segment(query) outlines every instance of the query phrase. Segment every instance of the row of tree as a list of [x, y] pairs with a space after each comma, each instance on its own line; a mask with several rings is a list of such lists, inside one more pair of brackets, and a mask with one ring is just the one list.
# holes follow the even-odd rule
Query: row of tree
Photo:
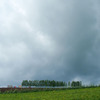
[[82, 82], [80, 81], [72, 81], [71, 85], [72, 89], [74, 87], [82, 87]]
[[52, 87], [57, 86], [66, 86], [66, 83], [62, 81], [57, 81], [51, 80], [53, 81], [47, 80], [39, 80], [41, 81], [37, 80], [33, 80], [35, 81], [29, 80], [30, 81], [26, 80], [23, 80], [22, 85], [23, 86], [54, 86]]
[[29, 80], [30, 81], [26, 80], [23, 80], [22, 82], [22, 86], [30, 86], [28, 87], [35, 86], [54, 86], [52, 87], [59, 86], [64, 86], [68, 87], [66, 86], [71, 87], [81, 87], [82, 86], [82, 82], [80, 81], [73, 81], [70, 83], [69, 81], [67, 85], [67, 83], [62, 81], [58, 81], [52, 80], [53, 81], [49, 80], [33, 80], [35, 81]]
[[59, 86], [66, 86], [66, 83], [62, 81], [57, 81], [51, 80], [53, 81], [47, 80], [39, 80], [41, 81], [37, 80], [33, 80], [35, 81], [29, 80], [30, 81], [26, 80], [23, 80], [22, 85], [23, 86], [54, 86], [52, 87]]

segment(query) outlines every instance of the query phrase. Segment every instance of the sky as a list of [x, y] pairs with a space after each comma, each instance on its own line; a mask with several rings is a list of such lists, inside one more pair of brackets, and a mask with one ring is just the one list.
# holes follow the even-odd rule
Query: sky
[[100, 27], [100, 0], [0, 0], [0, 86], [9, 85], [20, 85], [23, 80], [47, 80], [66, 81], [64, 82], [73, 81], [81, 81], [86, 84], [100, 84]]

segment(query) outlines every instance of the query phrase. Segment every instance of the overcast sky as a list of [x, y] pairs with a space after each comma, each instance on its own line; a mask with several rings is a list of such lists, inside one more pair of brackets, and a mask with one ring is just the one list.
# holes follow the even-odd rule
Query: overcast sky
[[79, 80], [85, 83], [96, 83], [96, 84], [100, 83], [100, 11], [100, 0], [0, 0], [0, 85], [6, 85], [10, 84], [17, 85], [21, 84], [21, 80], [44, 80], [46, 79], [51, 80], [66, 81], [66, 82], [74, 80]]

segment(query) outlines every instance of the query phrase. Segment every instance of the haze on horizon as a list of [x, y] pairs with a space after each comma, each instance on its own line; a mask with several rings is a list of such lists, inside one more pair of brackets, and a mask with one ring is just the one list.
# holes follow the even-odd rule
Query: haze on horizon
[[100, 43], [100, 5], [100, 0], [0, 0], [0, 86], [5, 85], [12, 84], [16, 84], [16, 85], [20, 84], [24, 80], [43, 80], [47, 79], [50, 80], [60, 80], [68, 82], [74, 80], [78, 80], [82, 81], [87, 84], [91, 83], [100, 84]]

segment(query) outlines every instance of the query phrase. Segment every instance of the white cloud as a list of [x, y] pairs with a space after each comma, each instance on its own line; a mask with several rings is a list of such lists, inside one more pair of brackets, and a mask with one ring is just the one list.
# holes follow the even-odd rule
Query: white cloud
[[[95, 5], [93, 0], [86, 1], [72, 0], [62, 0], [64, 1], [56, 0], [46, 0], [48, 1], [42, 0], [7, 0], [0, 0], [0, 15], [1, 13], [0, 20], [0, 80], [7, 78], [7, 82], [5, 80], [4, 84], [6, 83], [13, 82], [17, 83], [15, 80], [15, 77], [18, 82], [18, 80], [29, 79], [46, 79], [69, 80], [73, 79], [77, 80], [82, 78], [86, 76], [87, 74], [87, 78], [86, 81], [92, 74], [92, 72], [95, 73], [92, 77], [97, 77], [95, 72], [97, 72], [99, 77], [99, 73], [97, 71], [99, 68], [99, 61], [100, 55], [98, 54], [99, 50], [99, 42], [100, 38], [98, 32], [99, 34], [99, 3], [95, 1]], [[93, 67], [90, 69], [91, 65]], [[72, 75], [68, 74], [72, 73]], [[2, 72], [5, 71], [5, 73]]]

